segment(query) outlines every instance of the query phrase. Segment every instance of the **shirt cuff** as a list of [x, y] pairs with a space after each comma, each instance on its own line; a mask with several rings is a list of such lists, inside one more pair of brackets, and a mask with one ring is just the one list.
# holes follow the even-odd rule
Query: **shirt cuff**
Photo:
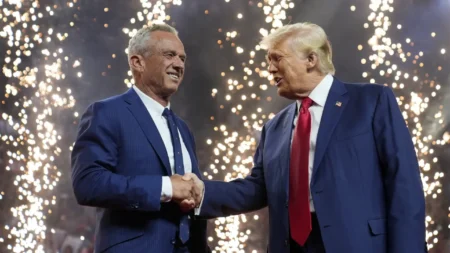
[[205, 186], [203, 182], [203, 186], [204, 186], [203, 188], [202, 197], [199, 207], [194, 209], [194, 214], [198, 216], [199, 214], [200, 216], [201, 208], [203, 203], [205, 192]]
[[172, 184], [169, 176], [163, 176], [162, 179], [162, 186], [160, 202], [170, 202], [172, 198]]

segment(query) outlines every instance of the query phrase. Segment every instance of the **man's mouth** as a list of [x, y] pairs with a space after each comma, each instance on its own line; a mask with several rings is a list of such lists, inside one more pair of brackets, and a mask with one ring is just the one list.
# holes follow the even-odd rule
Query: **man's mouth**
[[180, 74], [176, 72], [167, 72], [167, 73], [172, 80], [177, 81], [180, 79]]
[[284, 78], [279, 77], [275, 77], [274, 79], [276, 83], [275, 85], [278, 86], [280, 85], [283, 79]]

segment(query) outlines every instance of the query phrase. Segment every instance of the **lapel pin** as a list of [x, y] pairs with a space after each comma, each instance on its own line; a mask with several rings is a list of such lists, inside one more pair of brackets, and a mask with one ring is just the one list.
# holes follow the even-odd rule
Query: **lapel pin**
[[339, 107], [343, 106], [342, 105], [342, 102], [338, 101], [337, 101], [335, 105]]

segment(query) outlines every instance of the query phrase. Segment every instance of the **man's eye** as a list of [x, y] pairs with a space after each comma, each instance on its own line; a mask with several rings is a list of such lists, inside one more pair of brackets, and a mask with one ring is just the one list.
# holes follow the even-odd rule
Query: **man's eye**
[[273, 56], [267, 57], [267, 61], [270, 62], [278, 62], [280, 60], [280, 56], [275, 55], [271, 55]]

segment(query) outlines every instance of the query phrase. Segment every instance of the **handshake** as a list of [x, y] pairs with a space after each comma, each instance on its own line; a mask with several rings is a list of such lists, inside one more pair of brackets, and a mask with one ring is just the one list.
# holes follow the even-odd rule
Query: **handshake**
[[170, 178], [172, 185], [172, 201], [180, 205], [180, 207], [183, 212], [187, 212], [195, 208], [199, 207], [203, 198], [204, 187], [204, 183], [193, 173], [188, 173], [184, 175], [174, 174]]

